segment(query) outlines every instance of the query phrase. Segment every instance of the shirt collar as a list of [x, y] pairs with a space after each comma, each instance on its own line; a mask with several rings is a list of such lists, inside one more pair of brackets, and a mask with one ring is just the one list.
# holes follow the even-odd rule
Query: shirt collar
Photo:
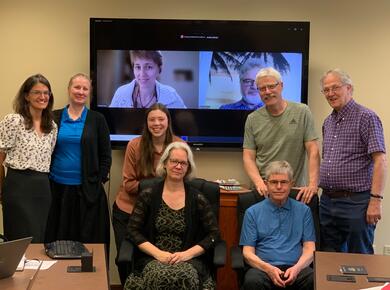
[[271, 206], [272, 207], [272, 211], [274, 212], [280, 209], [289, 210], [291, 209], [291, 202], [290, 198], [287, 198], [286, 202], [281, 206], [280, 207], [275, 204], [268, 198], [267, 199]]
[[339, 120], [349, 114], [353, 109], [356, 103], [352, 98], [340, 111], [333, 110], [332, 115], [332, 116], [338, 120]]
[[279, 115], [275, 116], [271, 114], [268, 110], [266, 106], [264, 106], [266, 114], [270, 117], [276, 119], [278, 119], [286, 113], [286, 111], [290, 110], [290, 102], [288, 100], [282, 99], [284, 101], [286, 105], [284, 109]]
[[87, 113], [87, 109], [84, 105], [83, 111], [81, 115], [78, 119], [74, 120], [73, 120], [69, 117], [68, 110], [69, 105], [64, 108], [62, 115], [63, 120], [69, 122], [84, 122], [86, 118]]
[[253, 110], [255, 110], [263, 106], [263, 104], [261, 101], [259, 104], [253, 105], [248, 103], [243, 99], [242, 99], [237, 102], [233, 104], [234, 106], [240, 109]]

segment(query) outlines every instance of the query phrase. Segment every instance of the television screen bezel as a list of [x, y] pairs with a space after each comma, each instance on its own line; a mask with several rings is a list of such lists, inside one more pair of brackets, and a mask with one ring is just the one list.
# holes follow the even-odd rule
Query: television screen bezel
[[[97, 81], [96, 75], [97, 59], [97, 51], [107, 49], [113, 50], [134, 49], [184, 50], [239, 51], [251, 51], [252, 47], [256, 46], [256, 51], [277, 52], [298, 52], [302, 54], [301, 102], [307, 104], [308, 98], [309, 43], [310, 39], [310, 22], [306, 21], [253, 21], [231, 20], [200, 20], [166, 19], [100, 18], [90, 18], [90, 75], [95, 88]], [[112, 123], [114, 119], [123, 114], [128, 117], [130, 113], [138, 121], [143, 119], [145, 109], [124, 109], [100, 107], [97, 104], [97, 91], [93, 90], [90, 103], [91, 109], [101, 112], [106, 117], [111, 133], [115, 130]], [[209, 137], [204, 140], [200, 139], [193, 141], [182, 134], [177, 134], [184, 137], [191, 146], [199, 148], [242, 148], [242, 142], [232, 141]], [[179, 35], [194, 35], [204, 37], [216, 35], [222, 37], [220, 42], [195, 39], [189, 39], [185, 42], [177, 43]], [[115, 140], [116, 138], [111, 138], [111, 144], [114, 149], [123, 149], [127, 144], [129, 140]], [[148, 35], [161, 29], [162, 33], [153, 34], [153, 37], [147, 37], [140, 43], [129, 45], [130, 39], [139, 38], [143, 35]], [[246, 117], [252, 111], [241, 111], [238, 119], [243, 130]], [[185, 109], [188, 113], [201, 114], [200, 109]], [[174, 122], [172, 124], [175, 132], [182, 131], [178, 124]], [[137, 130], [134, 135], [140, 134], [142, 129], [139, 125], [131, 130]], [[232, 39], [244, 39], [250, 47], [245, 47], [242, 41], [232, 41]], [[169, 109], [174, 120], [176, 112], [182, 109]], [[231, 114], [233, 112], [218, 112], [214, 110], [218, 115]], [[230, 41], [227, 45], [225, 42], [228, 34]], [[127, 37], [122, 37], [125, 30]], [[253, 35], [256, 30], [256, 41]], [[243, 29], [250, 27], [249, 31]]]

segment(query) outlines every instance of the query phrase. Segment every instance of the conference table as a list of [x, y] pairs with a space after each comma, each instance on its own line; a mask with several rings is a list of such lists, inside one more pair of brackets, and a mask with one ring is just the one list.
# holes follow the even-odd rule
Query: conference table
[[[109, 286], [107, 269], [104, 245], [102, 244], [86, 244], [86, 246], [90, 252], [93, 251], [93, 265], [96, 268], [96, 272], [72, 273], [67, 273], [67, 266], [80, 266], [80, 259], [76, 260], [59, 260], [47, 270], [40, 270], [33, 284], [32, 290], [98, 290], [108, 290]], [[0, 279], [0, 290], [25, 290], [27, 287], [30, 279], [34, 274], [36, 270], [30, 269], [24, 269], [23, 271], [17, 272], [11, 277]], [[30, 244], [26, 252], [26, 256], [27, 260], [36, 259], [48, 261], [48, 260], [53, 261], [45, 254], [43, 244]]]
[[[357, 254], [346, 253], [324, 252], [316, 251], [314, 255], [315, 286], [315, 290], [354, 290], [372, 287], [376, 287], [384, 284], [385, 283], [368, 282], [366, 277], [390, 277], [390, 256]], [[367, 275], [353, 275], [357, 282], [336, 282], [327, 280], [327, 275], [343, 275], [340, 270], [340, 265], [359, 266], [364, 266], [367, 271]]]

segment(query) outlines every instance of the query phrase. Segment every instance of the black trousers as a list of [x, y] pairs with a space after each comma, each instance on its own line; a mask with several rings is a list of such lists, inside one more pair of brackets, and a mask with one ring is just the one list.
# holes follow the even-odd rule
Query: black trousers
[[250, 268], [245, 275], [243, 289], [248, 290], [267, 290], [280, 289], [303, 290], [314, 290], [313, 275], [313, 270], [309, 267], [302, 270], [298, 275], [296, 281], [291, 285], [285, 288], [281, 288], [274, 285], [272, 281], [266, 273], [260, 270], [254, 268]]
[[8, 240], [12, 240], [32, 236], [33, 238], [32, 243], [43, 243], [48, 215], [51, 202], [51, 195], [48, 174], [31, 170], [17, 170], [8, 168], [6, 177], [3, 186], [3, 201], [2, 199], [4, 235]]
[[110, 235], [110, 228], [109, 211], [107, 198], [103, 189], [99, 192], [94, 193], [98, 196], [95, 203], [91, 204], [86, 201], [81, 185], [70, 185], [60, 184], [52, 180], [50, 182], [52, 196], [52, 200], [47, 227], [46, 236], [46, 242], [58, 240], [73, 240], [85, 243], [102, 243], [106, 244], [106, 248], [107, 254], [109, 249]]
[[[112, 222], [114, 233], [117, 252], [118, 253], [122, 242], [125, 239], [127, 231], [127, 227], [130, 216], [131, 215], [119, 209], [114, 201], [112, 212]], [[118, 254], [115, 261], [117, 266], [120, 279], [122, 286], [123, 286], [130, 272], [131, 264], [117, 263]]]

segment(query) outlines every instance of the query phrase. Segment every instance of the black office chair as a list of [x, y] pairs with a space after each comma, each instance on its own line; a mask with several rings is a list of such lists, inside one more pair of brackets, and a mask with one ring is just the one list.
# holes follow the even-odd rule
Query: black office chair
[[[190, 181], [190, 185], [199, 190], [209, 201], [213, 211], [218, 219], [219, 215], [220, 189], [217, 183], [208, 181], [200, 178], [195, 178]], [[216, 281], [216, 277], [217, 269], [225, 265], [226, 261], [226, 242], [221, 239], [209, 253], [206, 253], [209, 264], [214, 280]], [[118, 263], [125, 263], [128, 267], [128, 276], [134, 269], [134, 258], [138, 249], [132, 242], [126, 239], [121, 244], [118, 256]], [[155, 178], [142, 180], [139, 185], [139, 192], [153, 186], [163, 179], [157, 177]]]
[[[260, 195], [255, 189], [253, 191], [240, 194], [237, 200], [237, 220], [238, 232], [240, 236], [243, 221], [246, 209], [260, 201], [264, 200], [264, 196]], [[232, 267], [237, 273], [238, 284], [240, 288], [243, 283], [245, 274], [249, 267], [244, 261], [242, 250], [240, 246], [231, 246], [231, 253]], [[308, 205], [311, 211], [313, 218], [315, 230], [316, 238], [316, 249], [319, 249], [320, 245], [320, 233], [319, 210], [319, 199], [318, 195], [314, 195], [311, 201]], [[298, 189], [292, 189], [290, 193], [289, 197], [295, 199], [299, 191]]]

